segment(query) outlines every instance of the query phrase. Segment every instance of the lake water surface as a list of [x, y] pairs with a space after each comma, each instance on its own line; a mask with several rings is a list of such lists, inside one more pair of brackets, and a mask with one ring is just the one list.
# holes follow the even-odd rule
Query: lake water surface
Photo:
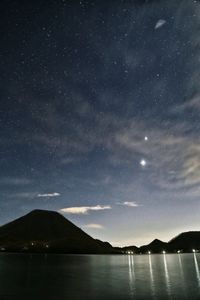
[[144, 255], [56, 255], [0, 254], [0, 300], [15, 299], [25, 299], [29, 300], [44, 299], [56, 300], [71, 299], [106, 299], [104, 300], [120, 299], [124, 300], [133, 299], [200, 299], [200, 254], [178, 254]]

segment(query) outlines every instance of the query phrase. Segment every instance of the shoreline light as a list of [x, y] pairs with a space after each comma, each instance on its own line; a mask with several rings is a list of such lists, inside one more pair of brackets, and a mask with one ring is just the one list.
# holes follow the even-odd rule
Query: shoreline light
[[164, 254], [166, 254], [166, 251], [164, 250], [161, 252]]
[[192, 250], [194, 254], [196, 251], [194, 248], [193, 250]]

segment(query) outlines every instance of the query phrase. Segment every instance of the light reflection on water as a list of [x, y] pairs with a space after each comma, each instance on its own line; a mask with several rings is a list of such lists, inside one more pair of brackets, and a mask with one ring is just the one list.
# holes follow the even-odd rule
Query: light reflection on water
[[153, 273], [152, 262], [152, 258], [150, 254], [149, 255], [149, 264], [150, 278], [150, 282], [152, 295], [153, 299], [157, 299], [155, 297], [155, 289], [154, 278]]
[[178, 259], [180, 271], [180, 276], [182, 283], [182, 287], [185, 295], [187, 295], [187, 292], [185, 286], [185, 278], [183, 269], [182, 258], [182, 254], [179, 253], [178, 255]]
[[182, 263], [181, 254], [178, 254], [178, 256], [180, 271], [182, 280], [184, 280], [184, 276]]
[[197, 282], [198, 282], [198, 286], [200, 286], [200, 273], [198, 264], [196, 256], [196, 253], [193, 254], [195, 267]]
[[134, 295], [135, 285], [135, 280], [134, 265], [134, 260], [133, 255], [128, 255], [128, 259], [129, 275], [129, 281], [130, 291], [130, 295], [132, 296]]
[[18, 299], [23, 300], [27, 299], [31, 300], [50, 299], [56, 300], [77, 299], [86, 299], [132, 300], [143, 299], [152, 300], [182, 299], [200, 300], [200, 274], [199, 265], [200, 253], [192, 254], [128, 255], [48, 255], [0, 255], [0, 299]]
[[168, 295], [171, 296], [171, 292], [170, 281], [168, 269], [166, 254], [163, 254], [164, 268], [165, 275], [166, 285], [166, 290]]

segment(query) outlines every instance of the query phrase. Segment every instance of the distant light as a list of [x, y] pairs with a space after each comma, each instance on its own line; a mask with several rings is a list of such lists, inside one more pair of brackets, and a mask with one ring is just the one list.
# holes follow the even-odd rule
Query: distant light
[[178, 250], [177, 252], [179, 255], [180, 251], [180, 250]]
[[47, 243], [46, 248], [49, 248], [49, 245]]
[[194, 248], [193, 250], [192, 250], [194, 254], [196, 251]]
[[140, 165], [144, 167], [145, 167], [147, 163], [146, 164], [146, 160], [142, 159], [140, 162]]
[[163, 254], [166, 254], [166, 251], [162, 251]]
[[146, 135], [144, 138], [145, 141], [148, 141], [148, 137]]
[[149, 256], [151, 253], [151, 251], [148, 251]]
[[33, 246], [34, 244], [32, 241], [31, 245]]

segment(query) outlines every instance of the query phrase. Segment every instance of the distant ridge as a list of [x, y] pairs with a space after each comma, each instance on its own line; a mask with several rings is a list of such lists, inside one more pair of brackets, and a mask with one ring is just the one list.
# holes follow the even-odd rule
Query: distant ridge
[[200, 231], [190, 231], [181, 233], [172, 239], [167, 243], [157, 239], [155, 239], [149, 244], [138, 247], [134, 246], [118, 247], [114, 247], [110, 244], [93, 238], [71, 222], [58, 212], [45, 210], [36, 209], [25, 215], [15, 220], [0, 227], [0, 251], [21, 252], [67, 253], [76, 254], [120, 254], [133, 253], [137, 254], [171, 252], [169, 253], [200, 251]]
[[134, 250], [133, 251], [133, 246], [129, 246], [120, 249], [127, 251], [132, 251], [135, 253], [140, 253], [144, 254], [149, 252], [154, 253], [170, 252], [168, 253], [186, 252], [188, 253], [193, 252], [200, 251], [200, 231], [187, 231], [189, 232], [184, 232], [178, 235], [172, 239], [168, 242], [167, 243], [157, 239], [154, 240], [150, 243], [146, 245], [140, 247]]
[[150, 244], [142, 246], [139, 249], [139, 251], [143, 253], [150, 251], [155, 253], [159, 253], [166, 250], [167, 245], [168, 244], [158, 239], [154, 239]]

